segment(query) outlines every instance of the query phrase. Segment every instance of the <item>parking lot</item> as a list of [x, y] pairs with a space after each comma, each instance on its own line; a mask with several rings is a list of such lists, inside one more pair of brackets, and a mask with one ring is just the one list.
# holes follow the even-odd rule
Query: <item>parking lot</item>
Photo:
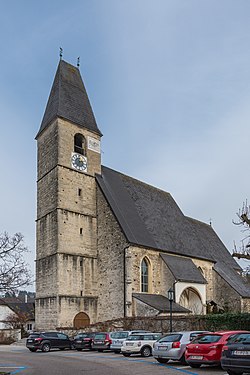
[[0, 371], [7, 371], [12, 374], [29, 375], [76, 375], [80, 374], [101, 375], [161, 375], [165, 374], [172, 375], [179, 375], [183, 374], [196, 375], [224, 375], [226, 371], [213, 367], [202, 367], [198, 369], [193, 369], [188, 366], [181, 365], [177, 362], [170, 362], [167, 364], [160, 364], [152, 357], [144, 358], [140, 356], [136, 355], [127, 358], [120, 354], [116, 354], [112, 352], [99, 353], [86, 350], [81, 352], [70, 350], [61, 351], [55, 350], [48, 353], [43, 353], [39, 351], [35, 353], [29, 352], [26, 347], [20, 346], [12, 346], [0, 346]]

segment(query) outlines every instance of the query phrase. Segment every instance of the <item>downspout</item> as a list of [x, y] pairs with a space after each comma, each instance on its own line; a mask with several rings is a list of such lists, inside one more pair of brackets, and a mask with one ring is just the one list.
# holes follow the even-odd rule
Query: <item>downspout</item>
[[126, 250], [130, 247], [127, 245], [128, 246], [124, 247], [123, 251], [124, 257], [123, 255], [124, 269], [124, 278], [123, 282], [124, 282], [123, 288], [124, 290], [124, 317], [125, 319], [127, 315], [126, 310], [126, 294], [127, 290], [126, 283], [127, 270], [126, 263]]

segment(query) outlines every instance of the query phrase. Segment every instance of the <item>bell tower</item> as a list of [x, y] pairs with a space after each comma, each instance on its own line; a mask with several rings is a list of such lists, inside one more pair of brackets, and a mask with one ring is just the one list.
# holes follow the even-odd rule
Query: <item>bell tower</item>
[[36, 329], [54, 329], [60, 327], [74, 327], [95, 322], [97, 315], [97, 227], [96, 206], [96, 185], [95, 174], [101, 174], [101, 164], [100, 141], [102, 135], [96, 123], [94, 115], [78, 68], [64, 61], [60, 60], [39, 132], [36, 137], [38, 148], [37, 160], [38, 164], [37, 173], [37, 232], [36, 255]]

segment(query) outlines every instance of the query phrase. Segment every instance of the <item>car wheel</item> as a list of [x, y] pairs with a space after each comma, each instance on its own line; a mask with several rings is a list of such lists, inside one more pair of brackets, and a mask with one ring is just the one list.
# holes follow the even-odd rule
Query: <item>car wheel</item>
[[231, 370], [227, 370], [227, 373], [230, 375], [242, 375], [243, 373], [244, 372], [239, 372]]
[[201, 365], [202, 364], [190, 363], [189, 362], [189, 366], [193, 368], [199, 368]]
[[58, 348], [62, 351], [66, 349], [64, 348]]
[[185, 359], [185, 355], [184, 353], [180, 359], [180, 363], [183, 365], [186, 365], [187, 363]]
[[43, 343], [42, 349], [41, 347], [42, 352], [49, 352], [50, 350], [50, 344], [46, 343], [44, 345]]
[[78, 351], [82, 351], [82, 349], [80, 348], [75, 349]]
[[38, 349], [30, 348], [28, 349], [32, 352], [36, 352], [37, 350]]
[[169, 359], [160, 358], [156, 358], [156, 360], [160, 363], [165, 364], [163, 363], [168, 363]]
[[120, 352], [120, 350], [114, 350], [114, 352], [115, 354], [119, 354]]
[[103, 352], [103, 349], [98, 349], [98, 352]]
[[148, 346], [147, 346], [143, 348], [142, 347], [141, 354], [143, 357], [147, 357], [151, 356], [151, 348]]
[[128, 353], [123, 353], [122, 352], [123, 356], [128, 357], [132, 354]]

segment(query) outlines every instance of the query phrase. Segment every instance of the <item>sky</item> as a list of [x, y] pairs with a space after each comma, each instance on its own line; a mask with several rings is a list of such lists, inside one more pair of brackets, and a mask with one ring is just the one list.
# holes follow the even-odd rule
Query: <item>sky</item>
[[[214, 229], [230, 252], [246, 234], [241, 232], [241, 228], [231, 222], [238, 219], [236, 214], [246, 199], [250, 200], [250, 174], [247, 166], [250, 132], [250, 0], [71, 0], [44, 0], [40, 2], [29, 0], [0, 0], [0, 174], [0, 233], [6, 231], [10, 234], [21, 232], [30, 251], [27, 259], [34, 273], [35, 247], [36, 192], [36, 144], [35, 137], [41, 122], [59, 60], [59, 47], [63, 48], [63, 59], [75, 66], [80, 55], [80, 69], [99, 128], [102, 132], [102, 164], [171, 193], [184, 214], [207, 223], [211, 222]], [[244, 268], [247, 262], [242, 260], [241, 264]]]

